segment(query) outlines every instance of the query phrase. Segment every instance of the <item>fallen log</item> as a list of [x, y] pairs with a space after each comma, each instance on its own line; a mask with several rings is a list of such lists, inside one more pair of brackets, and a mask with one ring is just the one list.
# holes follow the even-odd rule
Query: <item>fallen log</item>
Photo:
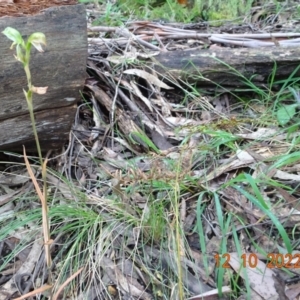
[[[243, 48], [237, 49], [225, 48], [178, 51], [169, 52], [160, 54], [154, 58], [154, 68], [162, 74], [171, 74], [172, 76], [186, 80], [190, 83], [196, 83], [201, 86], [218, 86], [230, 88], [245, 87], [247, 86], [245, 78], [249, 80], [257, 86], [261, 86], [265, 85], [269, 82], [272, 72], [275, 71], [275, 80], [283, 80], [288, 78], [293, 71], [299, 66], [300, 54], [300, 48], [287, 48], [274, 47], [270, 48], [247, 49]], [[295, 76], [300, 76], [300, 69], [295, 71]]]
[[[44, 95], [33, 94], [33, 104], [36, 115], [38, 133], [43, 150], [56, 149], [68, 140], [69, 131], [73, 122], [76, 109], [75, 103], [79, 100], [80, 96], [79, 92], [83, 87], [86, 76], [87, 44], [86, 25], [86, 14], [84, 5], [69, 5], [65, 6], [54, 6], [41, 11], [31, 16], [27, 11], [25, 16], [18, 17], [12, 16], [0, 17], [0, 33], [9, 25], [18, 30], [24, 38], [35, 32], [43, 32], [47, 40], [47, 45], [43, 54], [32, 48], [30, 66], [33, 84], [38, 87], [48, 86], [48, 92]], [[0, 34], [0, 95], [1, 99], [0, 122], [0, 150], [21, 151], [24, 144], [29, 152], [35, 151], [35, 143], [33, 135], [26, 101], [23, 93], [23, 89], [27, 90], [27, 82], [22, 64], [14, 58], [15, 50], [10, 50], [11, 42], [4, 35]], [[53, 6], [58, 1], [53, 0]], [[51, 1], [47, 1], [48, 6]]]

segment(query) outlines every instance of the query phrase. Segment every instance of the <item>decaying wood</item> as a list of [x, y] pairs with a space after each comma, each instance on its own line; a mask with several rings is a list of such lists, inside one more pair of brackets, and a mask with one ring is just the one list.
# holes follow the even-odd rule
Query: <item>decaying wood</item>
[[[87, 42], [85, 9], [83, 5], [50, 7], [36, 15], [25, 17], [0, 17], [0, 32], [8, 26], [15, 28], [26, 38], [33, 32], [42, 32], [46, 35], [47, 43], [44, 53], [38, 53], [34, 48], [32, 51], [30, 65], [33, 84], [38, 87], [49, 86], [46, 95], [34, 95], [34, 109], [37, 115], [37, 126], [43, 150], [57, 148], [65, 142], [74, 118], [75, 110], [74, 105], [80, 98], [80, 91], [83, 87], [86, 76]], [[27, 105], [23, 92], [27, 87], [26, 77], [21, 63], [16, 61], [14, 57], [14, 50], [9, 50], [12, 42], [0, 33], [0, 93], [1, 98], [0, 123], [0, 149], [15, 151], [21, 151], [24, 143], [30, 150], [34, 150], [35, 146]]]
[[[76, 104], [71, 107], [59, 108], [54, 108], [42, 111], [36, 112], [35, 117], [36, 119], [39, 138], [44, 150], [50, 149], [54, 149], [59, 145], [61, 145], [67, 141], [70, 128], [70, 124], [74, 119], [74, 114], [76, 111]], [[1, 149], [4, 150], [19, 149], [20, 145], [24, 145], [28, 151], [35, 151], [35, 144], [32, 139], [32, 128], [27, 114], [0, 121], [1, 127], [0, 131], [1, 135]]]
[[[275, 68], [276, 74], [275, 79], [287, 79], [299, 64], [300, 48], [287, 48], [276, 47], [272, 48], [247, 49], [243, 48], [239, 49], [226, 48], [177, 51], [162, 53], [154, 58], [154, 64], [156, 69], [163, 74], [169, 73], [176, 77], [186, 78], [191, 82], [195, 82], [200, 85], [217, 85], [229, 87], [238, 87], [245, 86], [242, 76], [250, 80], [257, 85], [266, 85], [269, 80], [271, 75]], [[295, 73], [295, 77], [300, 75], [300, 69]]]

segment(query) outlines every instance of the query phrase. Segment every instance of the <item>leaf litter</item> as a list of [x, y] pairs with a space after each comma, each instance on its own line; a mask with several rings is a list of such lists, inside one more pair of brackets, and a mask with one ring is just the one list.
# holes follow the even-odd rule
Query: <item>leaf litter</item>
[[[179, 24], [163, 24], [146, 21], [129, 22], [126, 29], [89, 25], [89, 53], [87, 68], [89, 74], [70, 136], [68, 144], [49, 165], [52, 169], [48, 174], [50, 205], [52, 270], [55, 277], [55, 297], [62, 296], [66, 299], [218, 299], [218, 292], [223, 291], [222, 299], [295, 299], [299, 294], [299, 262], [296, 257], [300, 250], [298, 225], [300, 220], [298, 200], [299, 170], [297, 145], [298, 129], [287, 133], [276, 119], [261, 121], [268, 108], [251, 102], [242, 102], [240, 93], [233, 90], [212, 91], [211, 86], [199, 88], [184, 82], [181, 78], [157, 73], [146, 61], [153, 59], [161, 51], [208, 47], [275, 47], [275, 41], [269, 41], [270, 31], [275, 38], [287, 38], [280, 42], [282, 47], [298, 43], [298, 33], [285, 30], [279, 33], [275, 22], [256, 21], [254, 12], [251, 17], [258, 33], [249, 37], [251, 26], [223, 25], [223, 27], [208, 28], [206, 23], [185, 25]], [[45, 262], [39, 215], [40, 204], [33, 196], [33, 186], [25, 167], [7, 164], [0, 177], [0, 238], [0, 300], [31, 297], [42, 300], [49, 296], [48, 275]], [[288, 254], [288, 248], [280, 231], [265, 212], [252, 202], [249, 193], [276, 217], [287, 233], [293, 248], [291, 264], [293, 268], [268, 267], [267, 254]], [[229, 257], [229, 268], [217, 267], [216, 255]], [[242, 254], [253, 255], [256, 266], [243, 265]], [[279, 18], [281, 28], [288, 29], [287, 22]], [[36, 177], [41, 172], [36, 167]], [[155, 35], [157, 43], [151, 42]]]

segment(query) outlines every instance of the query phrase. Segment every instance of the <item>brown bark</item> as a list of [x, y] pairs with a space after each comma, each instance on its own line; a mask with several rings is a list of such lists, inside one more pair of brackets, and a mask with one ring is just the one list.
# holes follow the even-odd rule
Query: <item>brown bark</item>
[[[33, 32], [42, 32], [46, 35], [47, 43], [44, 54], [32, 49], [30, 65], [33, 85], [39, 87], [49, 86], [46, 95], [33, 94], [34, 109], [37, 113], [37, 126], [44, 150], [61, 146], [65, 142], [74, 118], [75, 109], [74, 105], [80, 98], [80, 91], [83, 87], [86, 76], [87, 42], [85, 9], [83, 5], [51, 7], [33, 16], [21, 17], [0, 17], [0, 32], [8, 26], [15, 28], [26, 38]], [[31, 128], [31, 124], [27, 108], [27, 104], [22, 90], [27, 88], [27, 82], [22, 64], [14, 58], [15, 50], [9, 49], [12, 42], [0, 33], [0, 94], [1, 99], [0, 122], [0, 149], [7, 149], [13, 151], [20, 151], [24, 142], [30, 150], [34, 150], [35, 144]]]

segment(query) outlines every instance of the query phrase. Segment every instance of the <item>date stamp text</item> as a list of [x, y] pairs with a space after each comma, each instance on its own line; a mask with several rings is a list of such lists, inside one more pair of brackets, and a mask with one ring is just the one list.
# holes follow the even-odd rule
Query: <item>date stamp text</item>
[[[266, 267], [270, 269], [275, 268], [283, 268], [296, 269], [300, 269], [300, 253], [292, 254], [269, 253], [267, 256], [268, 263], [267, 261]], [[248, 254], [243, 254], [240, 256], [241, 262], [242, 267], [256, 268], [259, 259], [255, 253]], [[231, 258], [229, 253], [225, 253], [221, 255], [219, 254], [214, 255], [215, 262], [217, 268], [231, 268], [229, 263]]]

